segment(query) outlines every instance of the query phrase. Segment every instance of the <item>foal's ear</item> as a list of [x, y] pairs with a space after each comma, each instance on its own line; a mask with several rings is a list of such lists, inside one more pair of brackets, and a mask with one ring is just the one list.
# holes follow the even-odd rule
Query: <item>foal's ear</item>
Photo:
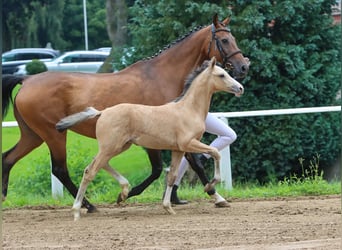
[[210, 68], [213, 69], [215, 67], [216, 63], [216, 58], [214, 57], [213, 56], [210, 62]]

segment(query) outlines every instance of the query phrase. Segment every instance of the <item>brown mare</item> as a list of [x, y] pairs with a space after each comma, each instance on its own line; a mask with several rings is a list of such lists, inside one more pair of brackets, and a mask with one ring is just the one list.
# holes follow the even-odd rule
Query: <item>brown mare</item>
[[[6, 76], [2, 83], [3, 105], [3, 113], [7, 110], [14, 87], [18, 84], [23, 84], [14, 101], [14, 113], [19, 125], [21, 136], [17, 144], [2, 155], [2, 191], [4, 200], [7, 194], [9, 175], [11, 169], [17, 161], [45, 142], [49, 148], [52, 166], [52, 172], [75, 198], [78, 189], [69, 176], [66, 159], [66, 133], [58, 133], [54, 125], [62, 118], [71, 114], [79, 112], [87, 107], [92, 106], [101, 110], [122, 103], [135, 103], [149, 105], [161, 105], [171, 101], [181, 93], [187, 75], [206, 60], [214, 56], [225, 66], [230, 68], [234, 77], [241, 78], [248, 73], [248, 63], [237, 46], [235, 40], [227, 26], [230, 19], [219, 22], [217, 15], [214, 15], [212, 25], [193, 31], [156, 56], [148, 60], [140, 61], [117, 73], [99, 74], [66, 73], [60, 72], [47, 72], [27, 77]], [[146, 149], [152, 165], [152, 174], [139, 185], [130, 190], [128, 197], [140, 194], [144, 189], [160, 176], [162, 169], [161, 150]], [[95, 118], [73, 127], [72, 130], [82, 135], [95, 138]], [[201, 180], [205, 185], [208, 181], [204, 174], [203, 169], [195, 169], [198, 174], [202, 174]], [[90, 212], [96, 209], [84, 198], [83, 204]]]
[[175, 101], [159, 106], [152, 106], [124, 103], [99, 111], [89, 106], [85, 111], [74, 114], [64, 118], [56, 124], [57, 130], [61, 131], [92, 118], [98, 117], [96, 125], [96, 137], [98, 141], [99, 150], [91, 164], [86, 167], [78, 193], [73, 206], [75, 220], [80, 219], [80, 210], [87, 187], [101, 168], [109, 172], [114, 178], [118, 180], [122, 188], [121, 197], [123, 201], [127, 198], [129, 190], [129, 184], [127, 180], [109, 165], [110, 159], [126, 150], [133, 144], [139, 145], [152, 149], [166, 149], [172, 151], [172, 158], [167, 180], [167, 188], [164, 195], [163, 206], [170, 214], [175, 214], [170, 201], [172, 188], [177, 177], [179, 164], [185, 152], [206, 153], [210, 154], [214, 159], [215, 171], [213, 180], [204, 187], [206, 192], [212, 189], [220, 180], [220, 154], [216, 148], [203, 144], [200, 140], [205, 130], [205, 121], [209, 108], [212, 95], [216, 92], [221, 91], [232, 93], [239, 97], [243, 92], [243, 86], [235, 80], [223, 69], [217, 66], [215, 56], [210, 62], [205, 61], [201, 68], [197, 69], [187, 81], [183, 95]]

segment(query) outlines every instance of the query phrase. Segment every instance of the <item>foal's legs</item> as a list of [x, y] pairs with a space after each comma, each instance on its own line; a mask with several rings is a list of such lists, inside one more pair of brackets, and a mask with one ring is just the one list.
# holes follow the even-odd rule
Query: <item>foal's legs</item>
[[[186, 151], [188, 152], [201, 153], [206, 153], [210, 155], [211, 155], [214, 160], [215, 171], [214, 176], [214, 177], [211, 182], [209, 182], [205, 185], [204, 192], [208, 192], [214, 189], [215, 185], [219, 182], [221, 178], [220, 175], [220, 156], [219, 151], [215, 148], [207, 145], [195, 139], [194, 138], [187, 146]], [[202, 182], [204, 185], [203, 181], [205, 181], [205, 179], [204, 178]], [[204, 172], [203, 171], [203, 176], [205, 176]]]
[[173, 186], [177, 177], [178, 172], [178, 168], [182, 158], [184, 154], [184, 152], [178, 151], [172, 151], [172, 156], [170, 170], [167, 176], [167, 185], [163, 201], [163, 208], [171, 214], [175, 214], [174, 210], [171, 207], [171, 194]]
[[[186, 155], [185, 156], [193, 170], [195, 171], [201, 181], [203, 185], [203, 186], [207, 186], [208, 183], [209, 185], [209, 181], [204, 171], [203, 165], [201, 161], [201, 160], [196, 156], [200, 154], [192, 153], [186, 153]], [[217, 192], [215, 188], [211, 188], [207, 192], [208, 195], [215, 199], [215, 206], [218, 207], [230, 207], [229, 203]]]
[[120, 198], [121, 202], [122, 201], [126, 200], [129, 192], [129, 183], [127, 179], [114, 169], [108, 164], [107, 163], [104, 167], [104, 171], [105, 170], [116, 179], [119, 183], [122, 189], [122, 191], [119, 195], [118, 199]]
[[[159, 150], [147, 149], [148, 156], [152, 166], [152, 172], [150, 176], [145, 179], [142, 183], [132, 188], [129, 192], [127, 198], [141, 194], [152, 182], [160, 177], [162, 170], [162, 162], [161, 151]], [[122, 200], [122, 195], [120, 194], [117, 200], [117, 203], [120, 203]]]
[[98, 153], [91, 163], [90, 165], [89, 165], [85, 168], [81, 183], [76, 196], [72, 209], [74, 213], [74, 219], [75, 221], [80, 219], [80, 210], [82, 203], [82, 201], [84, 198], [87, 187], [89, 184], [94, 178], [100, 169], [104, 167], [108, 166], [108, 162], [110, 158], [106, 157], [100, 153]]

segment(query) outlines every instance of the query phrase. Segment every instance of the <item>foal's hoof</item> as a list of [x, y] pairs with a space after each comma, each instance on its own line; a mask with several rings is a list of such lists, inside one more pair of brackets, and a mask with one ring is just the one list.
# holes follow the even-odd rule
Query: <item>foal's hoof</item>
[[127, 196], [125, 196], [121, 193], [119, 193], [116, 203], [117, 201], [117, 204], [121, 204], [120, 203], [125, 201], [127, 198]]
[[214, 185], [211, 183], [207, 183], [204, 188], [204, 192], [209, 192], [209, 191], [214, 189], [215, 185]]
[[215, 207], [220, 208], [225, 208], [230, 207], [230, 203], [228, 201], [224, 200], [225, 201], [222, 201], [215, 203]]
[[177, 213], [170, 207], [172, 206], [164, 206], [164, 208], [170, 215], [174, 215]]

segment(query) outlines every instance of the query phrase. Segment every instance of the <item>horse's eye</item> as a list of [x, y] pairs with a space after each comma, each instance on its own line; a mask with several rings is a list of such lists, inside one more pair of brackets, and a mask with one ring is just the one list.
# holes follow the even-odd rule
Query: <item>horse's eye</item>
[[226, 76], [224, 74], [220, 74], [219, 76], [220, 78], [224, 78]]
[[222, 43], [227, 44], [228, 44], [228, 39], [222, 39]]

